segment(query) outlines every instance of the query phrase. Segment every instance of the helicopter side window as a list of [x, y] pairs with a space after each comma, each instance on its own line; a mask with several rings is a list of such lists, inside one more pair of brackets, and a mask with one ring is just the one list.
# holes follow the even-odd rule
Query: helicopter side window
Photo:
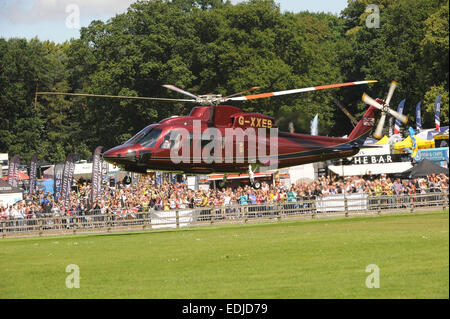
[[170, 138], [170, 134], [166, 134], [168, 135], [165, 135], [162, 142], [160, 146], [161, 149], [170, 149], [171, 145]]
[[[182, 134], [180, 134], [180, 132], [175, 131], [169, 133], [165, 135], [162, 142], [161, 143], [160, 148], [165, 149], [180, 148], [181, 146]], [[187, 138], [189, 138], [188, 145], [190, 145], [190, 137]]]

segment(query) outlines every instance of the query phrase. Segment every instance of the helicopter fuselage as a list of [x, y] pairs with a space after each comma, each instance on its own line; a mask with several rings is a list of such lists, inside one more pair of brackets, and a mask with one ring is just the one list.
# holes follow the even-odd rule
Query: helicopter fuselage
[[259, 113], [247, 113], [236, 107], [223, 105], [214, 107], [214, 113], [210, 113], [213, 107], [207, 106], [195, 107], [188, 116], [180, 116], [172, 117], [146, 127], [125, 143], [107, 151], [102, 155], [106, 161], [119, 166], [128, 171], [143, 173], [150, 171], [167, 171], [192, 174], [231, 173], [249, 172], [249, 164], [252, 168], [259, 167], [282, 168], [309, 163], [349, 157], [355, 155], [375, 124], [375, 108], [371, 106], [348, 138], [319, 136], [278, 131], [273, 118]]

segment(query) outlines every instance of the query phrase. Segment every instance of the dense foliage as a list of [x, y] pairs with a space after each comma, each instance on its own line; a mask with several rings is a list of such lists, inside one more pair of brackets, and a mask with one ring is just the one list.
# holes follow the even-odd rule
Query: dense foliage
[[[296, 132], [309, 132], [309, 124], [315, 114], [319, 114], [319, 134], [337, 136], [347, 134], [352, 127], [350, 121], [333, 103], [334, 98], [342, 102], [351, 113], [360, 116], [366, 106], [360, 100], [364, 90], [374, 97], [385, 98], [390, 81], [396, 80], [400, 85], [392, 101], [393, 108], [401, 99], [406, 98], [406, 111], [413, 120], [416, 102], [423, 100], [424, 127], [433, 127], [434, 103], [437, 94], [442, 94], [441, 123], [448, 123], [449, 45], [449, 0], [351, 0], [339, 16], [325, 13], [282, 13], [274, 0], [252, 0], [234, 5], [230, 1], [212, 0], [156, 0], [135, 2], [124, 14], [117, 15], [106, 22], [94, 21], [87, 27], [80, 30], [80, 37], [61, 44], [35, 39], [0, 39], [0, 151], [21, 155], [27, 162], [34, 152], [51, 162], [62, 161], [67, 153], [73, 152], [88, 160], [96, 146], [112, 147], [124, 141], [145, 126], [169, 116], [187, 114], [193, 106], [163, 102], [58, 96], [39, 96], [35, 104], [36, 85], [40, 91], [78, 92], [101, 94], [181, 98], [178, 94], [163, 88], [162, 84], [172, 84], [195, 94], [217, 93], [227, 95], [260, 85], [260, 92], [266, 92], [375, 78], [381, 82], [369, 86], [338, 89], [244, 102], [236, 105], [248, 111], [262, 112], [277, 118], [280, 128], [287, 129], [288, 123], [293, 120]], [[380, 28], [368, 28], [366, 22], [370, 18], [367, 5], [374, 2], [380, 7]]]

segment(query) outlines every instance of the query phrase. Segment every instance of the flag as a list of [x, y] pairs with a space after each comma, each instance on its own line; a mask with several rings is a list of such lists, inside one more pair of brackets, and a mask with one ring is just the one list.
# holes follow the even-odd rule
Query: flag
[[136, 214], [138, 213], [138, 209], [136, 208], [131, 208], [127, 210], [127, 213], [134, 219], [136, 219]]
[[55, 199], [57, 198], [56, 196], [57, 193], [61, 193], [62, 179], [64, 166], [64, 162], [63, 161], [55, 164], [54, 169], [54, 191]]
[[389, 119], [389, 127], [388, 134], [390, 138], [393, 134], [393, 123], [394, 119], [395, 118], [391, 117]]
[[417, 104], [416, 109], [416, 127], [417, 131], [420, 131], [422, 129], [421, 120], [421, 101]]
[[29, 190], [29, 194], [32, 195], [35, 191], [36, 178], [37, 166], [37, 154], [34, 154], [31, 159], [30, 166], [30, 171]]
[[94, 203], [97, 199], [100, 194], [101, 189], [102, 173], [101, 161], [100, 156], [103, 146], [98, 146], [95, 150], [94, 152], [92, 168], [92, 179], [91, 198], [91, 202]]
[[102, 159], [101, 161], [102, 173], [102, 185], [106, 185], [108, 184], [108, 180], [109, 166], [107, 162]]
[[162, 172], [155, 172], [155, 186], [157, 185], [161, 185], [162, 183]]
[[314, 136], [318, 135], [318, 114], [316, 114], [314, 118], [311, 122], [311, 135], [315, 135]]
[[[399, 134], [400, 127], [401, 123], [400, 120], [396, 119], [395, 121], [394, 134]], [[405, 99], [403, 99], [399, 104], [397, 110], [398, 113], [403, 114], [404, 105], [405, 103]]]
[[74, 160], [75, 158], [74, 154], [69, 154], [66, 158], [66, 160], [64, 166], [62, 177], [62, 185], [61, 194], [63, 197], [64, 205], [67, 209], [68, 208], [70, 203], [70, 196], [72, 183], [75, 164]]
[[13, 187], [18, 187], [18, 167], [20, 163], [20, 156], [17, 155], [13, 157], [12, 158], [9, 163], [8, 174], [8, 184], [12, 186]]
[[440, 111], [441, 95], [438, 95], [435, 102], [435, 125], [436, 131], [440, 131]]
[[418, 146], [416, 142], [415, 135], [414, 137], [415, 132], [413, 128], [411, 127], [409, 127], [409, 131], [411, 139], [413, 143], [412, 153], [411, 156], [412, 158], [416, 157], [418, 150]]

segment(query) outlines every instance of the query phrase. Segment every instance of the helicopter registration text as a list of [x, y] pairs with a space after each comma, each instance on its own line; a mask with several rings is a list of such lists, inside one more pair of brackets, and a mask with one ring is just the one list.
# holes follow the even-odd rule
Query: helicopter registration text
[[271, 119], [264, 118], [258, 117], [249, 117], [239, 116], [238, 120], [238, 124], [241, 126], [248, 126], [258, 128], [272, 128], [273, 124]]

